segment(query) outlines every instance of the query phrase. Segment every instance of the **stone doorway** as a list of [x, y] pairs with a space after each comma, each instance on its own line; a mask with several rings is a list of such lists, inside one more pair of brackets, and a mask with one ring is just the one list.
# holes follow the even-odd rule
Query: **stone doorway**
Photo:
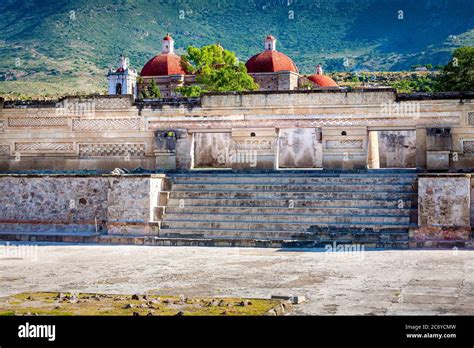
[[416, 130], [370, 130], [368, 138], [368, 158], [367, 163], [369, 169], [396, 168], [416, 168]]
[[277, 169], [315, 169], [322, 168], [322, 133], [321, 128], [286, 128], [279, 130], [278, 141], [278, 158]]

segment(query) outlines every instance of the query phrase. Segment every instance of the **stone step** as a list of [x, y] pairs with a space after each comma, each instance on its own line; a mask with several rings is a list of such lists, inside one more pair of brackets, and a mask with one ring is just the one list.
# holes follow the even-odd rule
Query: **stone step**
[[69, 233], [49, 232], [10, 232], [2, 231], [0, 234], [0, 241], [17, 242], [37, 242], [60, 243], [98, 243], [99, 234], [95, 233], [83, 233], [73, 232]]
[[178, 173], [172, 173], [168, 174], [169, 177], [178, 178], [190, 178], [213, 177], [219, 178], [232, 177], [238, 178], [243, 177], [254, 177], [258, 178], [265, 177], [278, 177], [276, 178], [295, 177], [416, 177], [418, 171], [411, 169], [406, 170], [402, 169], [396, 169], [390, 170], [386, 169], [368, 170], [356, 170], [342, 170], [293, 170], [258, 172], [235, 172], [227, 170], [220, 171], [216, 170], [205, 171], [201, 170], [197, 171]]
[[218, 192], [222, 191], [243, 192], [247, 191], [254, 192], [303, 192], [370, 192], [399, 193], [408, 193], [412, 192], [412, 185], [400, 184], [369, 184], [365, 183], [361, 184], [347, 183], [330, 184], [326, 183], [309, 184], [271, 184], [267, 183], [255, 184], [229, 183], [210, 183], [208, 184], [194, 183], [188, 184], [173, 184], [172, 191], [195, 191]]
[[309, 240], [320, 241], [329, 243], [335, 241], [342, 241], [346, 242], [357, 241], [369, 241], [373, 242], [384, 241], [408, 241], [408, 232], [400, 230], [395, 231], [387, 230], [389, 232], [379, 232], [356, 230], [348, 230], [345, 232], [317, 232], [291, 231], [270, 231], [248, 230], [205, 229], [186, 229], [165, 229], [160, 232], [160, 237], [165, 238], [219, 238], [246, 239], [250, 238], [276, 240], [281, 239], [304, 240]]
[[329, 215], [333, 214], [348, 215], [354, 215], [409, 216], [411, 211], [408, 207], [403, 209], [393, 208], [395, 209], [385, 208], [381, 209], [377, 207], [365, 208], [337, 206], [331, 207], [326, 206], [322, 207], [297, 208], [282, 207], [244, 207], [210, 206], [190, 206], [184, 205], [183, 207], [177, 206], [168, 206], [165, 211], [167, 215], [170, 214], [247, 214], [258, 215], [256, 214], [271, 215], [276, 214], [281, 215], [285, 214], [290, 215]]
[[376, 230], [381, 230], [387, 228], [408, 228], [410, 223], [390, 222], [385, 222], [381, 223], [373, 221], [356, 221], [352, 219], [344, 217], [337, 221], [325, 221], [322, 219], [317, 222], [296, 222], [272, 221], [203, 221], [199, 220], [193, 221], [185, 220], [163, 221], [161, 225], [161, 230], [170, 228], [175, 229], [187, 229], [185, 228], [198, 229], [204, 228], [208, 229], [251, 230], [273, 231], [275, 230], [296, 231], [317, 231], [328, 227], [349, 228], [370, 228]]
[[159, 234], [164, 238], [190, 238], [210, 240], [261, 240], [274, 241], [289, 240], [305, 242], [312, 241], [317, 244], [334, 242], [379, 245], [395, 245], [408, 247], [411, 206], [416, 179], [414, 172], [386, 173], [342, 173], [312, 172], [310, 173], [279, 173], [257, 174], [215, 173], [197, 174], [191, 173], [171, 175], [172, 187]]
[[211, 222], [215, 221], [228, 222], [256, 222], [271, 223], [275, 222], [296, 223], [311, 223], [315, 225], [330, 223], [351, 223], [355, 222], [360, 223], [366, 222], [373, 223], [394, 223], [409, 224], [410, 220], [409, 216], [372, 215], [348, 215], [336, 214], [332, 215], [326, 214], [253, 214], [231, 214], [227, 213], [221, 214], [215, 213], [185, 214], [166, 214], [163, 218], [163, 222], [180, 221], [186, 221], [190, 222], [198, 221]]
[[337, 245], [344, 247], [344, 250], [356, 251], [359, 250], [361, 245], [366, 249], [376, 248], [393, 249], [407, 249], [409, 246], [408, 241], [401, 240], [381, 240], [374, 242], [373, 238], [365, 239], [360, 238], [355, 242], [344, 240], [333, 241], [329, 242], [322, 240], [320, 241], [308, 239], [273, 239], [249, 238], [235, 237], [237, 238], [225, 237], [206, 238], [200, 237], [194, 238], [186, 237], [186, 230], [181, 233], [176, 229], [177, 237], [140, 236], [114, 235], [87, 236], [51, 235], [44, 235], [45, 240], [37, 240], [37, 236], [24, 234], [0, 235], [0, 240], [7, 242], [64, 243], [94, 243], [107, 244], [130, 245], [169, 246], [195, 246], [218, 247], [235, 247], [298, 248], [323, 248], [322, 251], [327, 251], [328, 244], [332, 248]]
[[280, 199], [303, 200], [332, 199], [331, 200], [343, 199], [346, 200], [382, 200], [397, 201], [401, 199], [406, 200], [410, 200], [414, 192], [386, 192], [380, 191], [350, 192], [298, 192], [276, 191], [253, 192], [245, 191], [240, 192], [232, 191], [212, 191], [208, 192], [204, 191], [171, 191], [169, 197], [172, 199], [197, 198], [201, 199], [205, 198], [210, 199], [222, 198], [231, 199], [265, 199], [269, 200]]
[[181, 206], [186, 207], [212, 207], [219, 206], [224, 208], [239, 207], [280, 207], [286, 209], [291, 205], [295, 208], [303, 207], [314, 208], [349, 208], [351, 207], [361, 209], [396, 209], [400, 206], [409, 208], [411, 205], [411, 200], [403, 200], [400, 202], [397, 200], [364, 200], [340, 199], [336, 200], [331, 198], [327, 199], [309, 200], [293, 200], [291, 203], [289, 199], [250, 199], [240, 198], [228, 199], [222, 198], [212, 199], [198, 198], [183, 198], [181, 199], [173, 198], [169, 200], [167, 209]]
[[248, 184], [327, 184], [338, 184], [342, 183], [347, 184], [378, 184], [411, 185], [416, 178], [412, 176], [402, 177], [374, 177], [360, 176], [356, 177], [352, 176], [347, 176], [311, 177], [296, 177], [292, 176], [282, 177], [262, 176], [258, 177], [244, 177], [240, 176], [232, 177], [231, 176], [221, 177], [208, 176], [202, 177], [171, 177], [173, 184], [214, 184], [218, 183], [223, 184], [233, 184], [237, 183]]

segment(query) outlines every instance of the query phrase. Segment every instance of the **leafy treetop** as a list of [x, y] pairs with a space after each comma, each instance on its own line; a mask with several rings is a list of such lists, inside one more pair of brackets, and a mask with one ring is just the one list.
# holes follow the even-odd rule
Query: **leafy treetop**
[[459, 48], [454, 51], [452, 59], [443, 69], [437, 81], [436, 88], [439, 91], [474, 91], [474, 47], [468, 46]]
[[188, 72], [196, 76], [197, 86], [186, 86], [178, 88], [178, 92], [185, 96], [198, 96], [203, 93], [211, 91], [216, 92], [241, 91], [249, 91], [258, 89], [258, 86], [247, 72], [245, 65], [237, 59], [235, 53], [224, 49], [219, 44], [213, 44], [199, 48], [191, 46], [187, 48], [186, 54], [182, 56], [182, 67]]

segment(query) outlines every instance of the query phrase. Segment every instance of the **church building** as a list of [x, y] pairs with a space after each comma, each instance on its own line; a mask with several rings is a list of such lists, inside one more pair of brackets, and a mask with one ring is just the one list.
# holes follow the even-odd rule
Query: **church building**
[[[177, 87], [187, 86], [195, 84], [195, 76], [185, 71], [181, 64], [181, 57], [174, 52], [174, 40], [168, 33], [162, 40], [162, 52], [150, 59], [143, 67], [139, 76], [127, 72], [125, 59], [121, 55], [118, 69], [114, 72], [109, 72], [109, 95], [131, 94], [142, 100], [140, 92], [149, 87], [153, 80], [159, 89], [162, 98], [171, 98], [180, 96], [176, 91]], [[276, 38], [269, 34], [264, 41], [264, 50], [250, 58], [245, 65], [249, 74], [259, 86], [259, 91], [293, 90], [309, 86], [313, 88], [338, 88], [337, 83], [328, 76], [323, 74], [321, 65], [317, 66], [315, 74], [307, 77], [300, 74], [297, 66], [290, 57], [276, 50]], [[133, 84], [138, 86], [137, 90], [122, 88], [123, 83], [117, 79], [129, 79]]]

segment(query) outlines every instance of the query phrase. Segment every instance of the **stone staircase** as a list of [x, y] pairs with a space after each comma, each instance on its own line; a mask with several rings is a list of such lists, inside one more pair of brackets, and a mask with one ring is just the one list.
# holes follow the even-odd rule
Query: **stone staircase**
[[362, 244], [368, 247], [408, 248], [410, 217], [416, 201], [416, 173], [408, 171], [370, 171], [359, 173], [327, 173], [323, 172], [252, 174], [218, 173], [190, 173], [169, 175], [172, 185], [167, 206], [162, 219], [159, 237], [168, 240], [208, 240], [208, 245], [262, 246], [306, 246], [323, 247], [334, 242], [340, 244]]

